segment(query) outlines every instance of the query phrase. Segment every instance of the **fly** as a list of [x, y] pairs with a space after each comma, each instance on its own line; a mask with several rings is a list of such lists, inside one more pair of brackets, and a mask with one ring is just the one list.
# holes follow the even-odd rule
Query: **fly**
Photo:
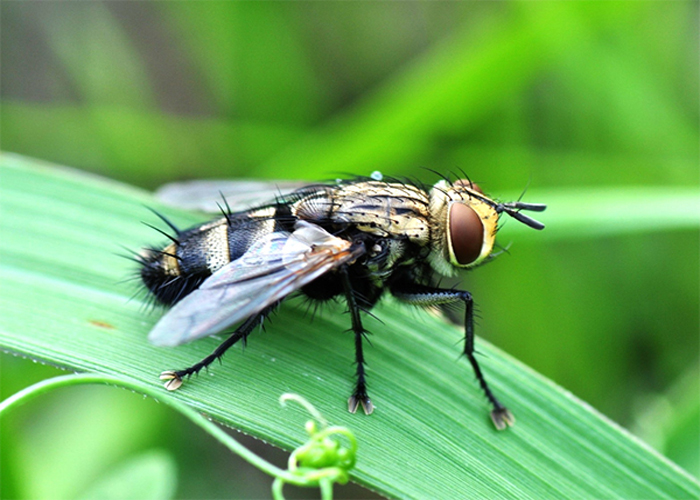
[[[164, 218], [175, 234], [167, 247], [146, 249], [139, 257], [142, 281], [158, 302], [171, 307], [150, 332], [149, 340], [159, 346], [174, 346], [214, 334], [240, 323], [234, 332], [207, 357], [185, 369], [164, 371], [160, 377], [169, 391], [179, 389], [185, 377], [195, 374], [223, 355], [233, 344], [245, 339], [288, 296], [296, 291], [313, 300], [323, 301], [342, 296], [348, 307], [354, 339], [356, 368], [354, 388], [348, 401], [348, 410], [354, 414], [360, 405], [367, 415], [375, 409], [367, 391], [363, 341], [366, 334], [361, 313], [370, 310], [386, 292], [408, 304], [430, 306], [459, 302], [465, 305], [465, 353], [492, 408], [491, 417], [499, 431], [514, 423], [513, 416], [492, 392], [475, 357], [473, 300], [470, 292], [434, 286], [436, 276], [454, 276], [459, 269], [473, 268], [491, 257], [500, 216], [505, 214], [538, 231], [545, 226], [521, 211], [544, 212], [546, 205], [517, 202], [502, 203], [489, 198], [471, 180], [441, 180], [428, 190], [422, 186], [375, 176], [330, 184], [286, 184], [272, 201], [242, 210], [233, 210], [228, 202], [235, 203], [237, 196], [226, 197], [222, 217], [182, 232]], [[216, 190], [217, 184], [182, 184], [170, 185], [166, 197], [188, 205], [198, 204]], [[262, 193], [274, 196], [274, 184], [255, 183], [226, 185], [245, 194], [248, 200]]]

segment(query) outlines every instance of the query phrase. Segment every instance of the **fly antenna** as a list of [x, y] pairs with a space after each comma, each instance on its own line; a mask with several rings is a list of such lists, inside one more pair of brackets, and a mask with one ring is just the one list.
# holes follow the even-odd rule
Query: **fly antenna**
[[544, 224], [527, 215], [521, 213], [520, 210], [525, 210], [537, 212], [542, 212], [548, 207], [544, 204], [536, 204], [517, 201], [517, 202], [502, 203], [497, 205], [495, 208], [497, 213], [505, 212], [510, 216], [532, 228], [538, 230], [544, 229]]

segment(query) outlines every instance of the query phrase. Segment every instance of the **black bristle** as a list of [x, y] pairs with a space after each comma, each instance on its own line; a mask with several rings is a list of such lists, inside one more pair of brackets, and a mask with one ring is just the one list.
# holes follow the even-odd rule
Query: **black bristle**
[[150, 224], [151, 223], [143, 222], [143, 224], [158, 232], [169, 239], [175, 244], [179, 243], [179, 240], [166, 232], [157, 227]]
[[152, 212], [157, 216], [171, 228], [175, 233], [175, 234], [179, 236], [181, 234], [181, 230], [176, 226], [165, 216], [159, 212], [152, 208], [148, 206], [144, 206]]

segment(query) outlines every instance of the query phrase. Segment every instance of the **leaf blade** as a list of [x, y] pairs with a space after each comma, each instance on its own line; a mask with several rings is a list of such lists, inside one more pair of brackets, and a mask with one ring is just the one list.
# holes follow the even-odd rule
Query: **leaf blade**
[[[343, 335], [347, 319], [336, 305], [310, 323], [303, 310], [285, 306], [265, 334], [256, 335], [245, 352], [231, 352], [221, 366], [183, 386], [174, 396], [220, 421], [288, 449], [303, 442], [303, 412], [290, 408], [281, 413], [276, 400], [281, 392], [298, 392], [309, 398], [332, 423], [350, 426], [360, 441], [359, 460], [352, 479], [389, 496], [449, 498], [466, 495], [481, 497], [637, 497], [672, 498], [697, 497], [700, 485], [674, 465], [570, 395], [480, 339], [478, 345], [490, 382], [519, 419], [514, 429], [499, 434], [489, 426], [487, 406], [466, 363], [457, 359], [462, 332], [438, 319], [390, 302], [376, 309], [383, 324], [367, 319], [373, 346], [369, 352], [371, 392], [378, 410], [370, 417], [348, 415], [344, 402], [351, 386], [351, 339]], [[128, 300], [134, 289], [118, 282], [135, 268], [109, 250], [123, 244], [135, 248], [153, 241], [153, 232], [137, 222], [148, 217], [142, 204], [158, 205], [142, 191], [77, 173], [44, 167], [21, 157], [3, 154], [1, 167], [0, 280], [0, 345], [5, 349], [74, 369], [126, 376], [148, 385], [158, 386], [157, 373], [171, 366], [185, 366], [210, 352], [218, 341], [212, 337], [170, 351], [149, 345], [145, 337], [159, 314], [143, 312], [143, 299]], [[200, 217], [163, 208], [176, 222], [196, 223]]]

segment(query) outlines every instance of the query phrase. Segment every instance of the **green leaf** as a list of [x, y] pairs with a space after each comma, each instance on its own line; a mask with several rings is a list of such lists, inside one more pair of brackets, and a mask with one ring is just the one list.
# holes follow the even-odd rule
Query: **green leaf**
[[130, 458], [115, 469], [101, 478], [80, 496], [80, 500], [131, 500], [162, 500], [174, 497], [176, 486], [176, 465], [170, 455], [161, 451], [153, 450]]
[[[358, 462], [351, 479], [391, 497], [414, 498], [502, 497], [537, 498], [694, 498], [700, 496], [700, 485], [685, 472], [577, 399], [478, 338], [483, 368], [493, 387], [519, 420], [513, 428], [499, 434], [488, 420], [489, 408], [466, 361], [458, 359], [463, 332], [432, 315], [386, 300], [365, 323], [373, 333], [368, 351], [370, 390], [377, 409], [371, 417], [347, 414], [346, 401], [352, 382], [352, 339], [344, 332], [349, 324], [341, 306], [330, 306], [311, 320], [303, 307], [283, 306], [265, 332], [255, 333], [244, 352], [233, 348], [222, 364], [188, 382], [172, 396], [219, 421], [290, 450], [304, 442], [304, 412], [295, 408], [281, 409], [277, 400], [284, 391], [301, 394], [314, 404], [330, 423], [350, 427], [359, 441]], [[122, 282], [136, 273], [135, 265], [117, 255], [123, 246], [136, 250], [159, 242], [160, 237], [138, 221], [159, 224], [143, 204], [159, 209], [183, 227], [203, 219], [199, 216], [161, 207], [148, 193], [121, 184], [4, 153], [0, 173], [0, 345], [4, 349], [75, 370], [100, 372], [158, 388], [160, 370], [184, 367], [209, 353], [220, 340], [212, 337], [170, 350], [148, 344], [145, 336], [161, 314], [147, 309], [143, 298], [131, 298], [138, 284]], [[605, 215], [581, 205], [584, 197], [566, 201], [589, 217], [587, 224], [601, 223]], [[563, 220], [553, 211], [547, 222], [553, 227]], [[651, 191], [649, 203], [658, 201]]]

